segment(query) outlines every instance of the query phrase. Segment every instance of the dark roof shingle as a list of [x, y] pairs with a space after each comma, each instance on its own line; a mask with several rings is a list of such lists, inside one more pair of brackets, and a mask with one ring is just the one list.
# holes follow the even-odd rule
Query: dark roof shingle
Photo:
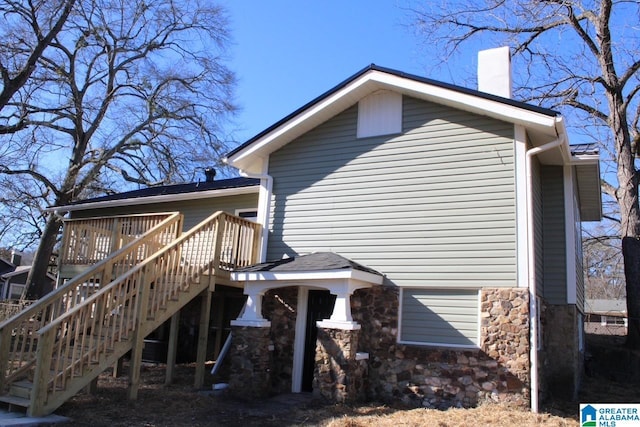
[[382, 274], [368, 267], [331, 252], [319, 252], [298, 256], [274, 261], [270, 261], [242, 268], [236, 269], [235, 272], [304, 272], [333, 270], [352, 269], [382, 276]]

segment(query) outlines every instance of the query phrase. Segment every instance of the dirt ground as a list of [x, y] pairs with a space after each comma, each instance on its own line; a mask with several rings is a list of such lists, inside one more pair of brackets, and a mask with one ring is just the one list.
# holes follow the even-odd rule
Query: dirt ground
[[176, 372], [176, 380], [169, 386], [164, 386], [164, 365], [145, 365], [141, 374], [142, 382], [137, 401], [128, 401], [127, 396], [127, 376], [113, 377], [110, 371], [105, 372], [99, 379], [97, 392], [93, 394], [79, 394], [61, 407], [55, 413], [71, 418], [70, 425], [98, 427], [103, 426], [145, 426], [150, 427], [173, 426], [311, 426], [341, 427], [372, 426], [418, 426], [422, 425], [449, 426], [481, 425], [508, 426], [516, 425], [529, 426], [578, 426], [579, 402], [601, 403], [609, 402], [640, 403], [640, 387], [632, 387], [601, 376], [585, 377], [580, 397], [578, 402], [552, 402], [545, 405], [541, 414], [532, 414], [525, 410], [510, 408], [499, 405], [483, 405], [474, 409], [452, 409], [445, 411], [396, 407], [379, 404], [372, 404], [353, 406], [330, 404], [314, 401], [310, 395], [301, 394], [280, 396], [270, 399], [248, 402], [235, 400], [223, 395], [215, 395], [209, 390], [194, 390], [193, 385], [195, 367], [191, 365], [178, 365]]

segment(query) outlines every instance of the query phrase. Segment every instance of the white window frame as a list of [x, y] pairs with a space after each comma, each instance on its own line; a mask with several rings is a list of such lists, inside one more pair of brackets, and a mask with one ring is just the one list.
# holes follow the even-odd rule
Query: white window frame
[[[400, 288], [399, 301], [398, 324], [397, 342], [400, 344], [421, 346], [436, 347], [471, 349], [479, 349], [479, 343], [481, 335], [481, 290], [477, 288], [435, 288], [413, 287]], [[402, 328], [403, 310], [404, 292], [406, 290], [416, 290], [433, 291], [437, 290], [458, 291], [473, 291], [477, 293], [476, 329], [476, 338], [474, 344], [459, 344], [436, 342], [427, 342], [404, 340], [402, 338]]]

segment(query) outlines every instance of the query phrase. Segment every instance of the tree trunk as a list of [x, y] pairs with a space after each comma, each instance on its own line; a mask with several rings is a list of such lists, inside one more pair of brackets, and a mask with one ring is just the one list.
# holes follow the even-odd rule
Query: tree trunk
[[49, 281], [47, 275], [50, 259], [59, 233], [62, 226], [62, 221], [56, 214], [51, 214], [48, 218], [31, 268], [28, 275], [27, 280], [26, 295], [27, 299], [38, 299], [51, 290], [46, 286]]
[[627, 295], [627, 305], [628, 329], [626, 345], [631, 348], [640, 348], [640, 239], [632, 237], [624, 237], [622, 240], [622, 249], [624, 261]]

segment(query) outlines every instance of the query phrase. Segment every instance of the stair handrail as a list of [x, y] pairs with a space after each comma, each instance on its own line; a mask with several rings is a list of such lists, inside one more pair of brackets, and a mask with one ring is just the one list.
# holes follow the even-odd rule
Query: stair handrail
[[[134, 261], [140, 258], [140, 251], [151, 252], [157, 251], [157, 246], [162, 246], [176, 238], [181, 232], [183, 219], [183, 215], [178, 212], [152, 214], [156, 216], [168, 215], [165, 219], [133, 241], [127, 244], [90, 268], [65, 283], [36, 302], [10, 318], [0, 323], [0, 391], [4, 390], [5, 385], [24, 372], [35, 362], [36, 358], [33, 353], [36, 348], [37, 342], [36, 331], [63, 313], [73, 308], [97, 290], [95, 286], [84, 286], [88, 284], [104, 283], [111, 280], [111, 274], [120, 274], [119, 263], [128, 259]], [[151, 242], [157, 242], [153, 249], [149, 246]], [[85, 288], [86, 292], [82, 293], [80, 288]], [[16, 339], [12, 339], [15, 330]], [[130, 267], [122, 265], [122, 269]], [[145, 245], [149, 247], [147, 251]]]
[[[76, 372], [81, 372], [91, 360], [99, 360], [103, 353], [112, 349], [116, 341], [128, 339], [148, 316], [163, 307], [171, 297], [181, 291], [187, 291], [190, 284], [206, 271], [213, 269], [209, 274], [214, 274], [223, 262], [225, 270], [229, 268], [228, 264], [220, 260], [221, 247], [225, 240], [235, 246], [241, 246], [235, 238], [228, 239], [228, 235], [251, 237], [251, 242], [242, 241], [244, 247], [248, 242], [252, 248], [257, 247], [255, 243], [260, 237], [260, 226], [254, 222], [222, 212], [216, 212], [150, 256], [103, 287], [81, 303], [38, 330], [38, 359], [34, 383], [34, 393], [31, 406], [39, 404], [38, 399], [43, 399], [47, 391], [54, 394], [63, 390], [68, 379]], [[54, 370], [49, 369], [53, 355], [58, 355], [60, 361]], [[81, 341], [80, 352], [69, 348], [77, 340]], [[251, 233], [244, 232], [233, 233], [238, 228], [251, 229]], [[101, 341], [91, 336], [110, 337]], [[188, 247], [187, 242], [193, 242], [197, 247]], [[249, 256], [255, 261], [257, 253]], [[199, 234], [209, 232], [199, 239]], [[204, 258], [200, 254], [212, 254]], [[181, 280], [170, 280], [177, 277]]]

